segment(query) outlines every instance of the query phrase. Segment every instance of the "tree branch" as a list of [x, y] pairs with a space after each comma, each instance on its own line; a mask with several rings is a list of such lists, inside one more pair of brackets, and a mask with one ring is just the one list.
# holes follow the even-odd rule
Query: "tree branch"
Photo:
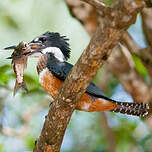
[[[100, 25], [95, 33], [92, 38], [88, 46], [85, 50], [76, 64], [72, 69], [72, 70], [65, 81], [57, 97], [51, 106], [48, 114], [46, 117], [44, 125], [40, 136], [36, 144], [34, 151], [37, 152], [45, 152], [43, 151], [52, 152], [58, 152], [60, 149], [64, 134], [72, 114], [76, 106], [78, 101], [81, 97], [92, 80], [98, 70], [103, 64], [107, 59], [110, 54], [112, 49], [116, 44], [121, 37], [123, 33], [135, 20], [137, 13], [144, 7], [144, 3], [139, 0], [118, 0], [118, 3], [112, 7], [113, 12], [107, 12], [112, 14], [112, 18], [105, 16], [104, 25]], [[125, 16], [125, 21], [123, 17], [123, 16]]]
[[93, 6], [98, 9], [101, 9], [103, 11], [101, 12], [106, 12], [107, 13], [110, 9], [110, 7], [106, 6], [104, 3], [99, 0], [80, 0], [87, 3]]
[[116, 152], [116, 141], [113, 130], [109, 127], [106, 113], [102, 112], [101, 115], [102, 124], [101, 124], [104, 129], [104, 131], [106, 134], [107, 141], [111, 144], [108, 145], [108, 152]]
[[[147, 84], [139, 74], [136, 70], [134, 65], [133, 60], [129, 52], [128, 51], [129, 51], [134, 54], [141, 58], [142, 61], [148, 70], [152, 78], [152, 72], [151, 68], [152, 58], [150, 51], [149, 52], [150, 49], [148, 48], [144, 51], [140, 48], [127, 32], [125, 32], [122, 37], [120, 41], [122, 44], [128, 48], [128, 50], [123, 47], [122, 49], [119, 45], [113, 49], [115, 50], [113, 54], [111, 55], [111, 59], [109, 59], [108, 64], [107, 63], [103, 69], [107, 71], [105, 75], [106, 79], [108, 79], [107, 75], [108, 73], [112, 73], [121, 83], [127, 92], [130, 93], [135, 101], [141, 101], [144, 97], [144, 102], [149, 102], [151, 98], [149, 92], [150, 94], [150, 90], [148, 85]], [[80, 15], [75, 10], [77, 9], [78, 5], [73, 5], [71, 9], [71, 6], [72, 0], [67, 0], [68, 6], [69, 4], [72, 12], [73, 12], [77, 19], [82, 20], [83, 24], [87, 31], [88, 31], [85, 25], [90, 24], [91, 25], [86, 25], [94, 28], [95, 24], [97, 27], [97, 24], [90, 23], [84, 18], [80, 18]], [[101, 16], [97, 15], [97, 11], [94, 10], [94, 13], [96, 13], [96, 20], [99, 20], [101, 25], [103, 22], [103, 20]], [[103, 78], [104, 74], [102, 72], [102, 79], [105, 81], [100, 80], [99, 83], [102, 84], [98, 86], [102, 88], [103, 91], [103, 85], [106, 82]], [[145, 17], [147, 18], [147, 22], [144, 23], [149, 23], [150, 20], [148, 20], [151, 16], [149, 12], [150, 17]], [[81, 11], [81, 13], [87, 12], [84, 8]], [[138, 85], [135, 85], [134, 81], [136, 81]], [[82, 4], [82, 2], [79, 2], [80, 7]], [[145, 11], [145, 8], [141, 11], [141, 12]], [[87, 13], [90, 14], [89, 10]], [[150, 33], [152, 32], [148, 32], [146, 33]], [[143, 88], [145, 88], [144, 90], [143, 92]], [[127, 51], [123, 51], [124, 50], [125, 50]]]
[[144, 0], [146, 4], [146, 7], [152, 7], [152, 0]]
[[[149, 87], [143, 79], [139, 74], [136, 69], [130, 53], [127, 49], [127, 48], [117, 45], [114, 49], [111, 56], [108, 60], [107, 64], [106, 65], [107, 67], [114, 76], [116, 76], [127, 92], [131, 94], [132, 98], [137, 102], [142, 102], [140, 101], [147, 103], [151, 100]], [[120, 65], [121, 63], [121, 67]], [[144, 98], [144, 102], [143, 100]]]
[[130, 52], [138, 56], [138, 58], [139, 56], [141, 60], [149, 72], [149, 73], [151, 77], [151, 81], [152, 79], [152, 58], [151, 49], [152, 48], [148, 47], [144, 49], [141, 49], [137, 44], [127, 32], [125, 32], [122, 37], [121, 42], [123, 45], [127, 47]]
[[70, 11], [71, 15], [78, 19], [84, 26], [86, 30], [90, 35], [91, 36], [95, 33], [98, 23], [97, 13], [95, 7], [92, 6], [84, 2], [80, 1], [66, 0], [66, 2]]
[[[144, 8], [141, 13], [142, 21], [142, 25], [143, 31], [145, 35], [146, 40], [149, 46], [152, 47], [152, 40], [151, 42], [152, 38], [152, 34], [151, 36], [152, 28], [151, 29], [152, 20], [152, 8], [148, 8]], [[152, 1], [151, 3], [151, 7], [152, 7]]]

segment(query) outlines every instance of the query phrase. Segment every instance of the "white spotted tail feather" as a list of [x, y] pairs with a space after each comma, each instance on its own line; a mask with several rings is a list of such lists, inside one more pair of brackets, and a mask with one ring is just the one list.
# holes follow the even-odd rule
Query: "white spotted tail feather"
[[148, 114], [148, 110], [149, 108], [148, 104], [142, 103], [135, 103], [121, 102], [117, 102], [117, 108], [111, 111], [113, 112], [117, 112], [119, 113], [131, 115], [144, 117], [145, 116]]

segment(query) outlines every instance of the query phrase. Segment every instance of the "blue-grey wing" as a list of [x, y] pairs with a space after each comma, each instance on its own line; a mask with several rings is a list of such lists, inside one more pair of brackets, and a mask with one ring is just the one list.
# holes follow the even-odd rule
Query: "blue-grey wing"
[[[55, 63], [51, 63], [47, 64], [47, 67], [51, 72], [53, 74], [59, 79], [63, 81], [65, 80], [73, 66], [73, 65], [67, 62], [61, 62], [57, 64]], [[92, 96], [100, 98], [108, 99], [110, 98], [105, 97], [103, 93], [94, 83], [90, 83], [90, 84], [87, 89], [86, 92], [87, 93]]]

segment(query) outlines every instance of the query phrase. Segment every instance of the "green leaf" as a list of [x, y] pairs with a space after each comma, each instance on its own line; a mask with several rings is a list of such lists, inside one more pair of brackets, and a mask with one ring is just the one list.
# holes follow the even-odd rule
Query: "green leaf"
[[110, 0], [104, 0], [103, 2], [107, 5], [111, 5], [112, 3], [112, 1]]
[[34, 148], [35, 142], [35, 138], [29, 135], [25, 136], [25, 141], [24, 139], [26, 147], [30, 150], [32, 150]]
[[141, 75], [145, 77], [148, 76], [148, 72], [144, 65], [142, 63], [141, 59], [135, 55], [133, 55], [133, 59], [135, 64], [135, 66], [137, 70]]
[[3, 152], [7, 152], [4, 147], [4, 144], [0, 143], [0, 151]]
[[9, 75], [6, 73], [10, 68], [10, 66], [8, 65], [2, 65], [4, 66], [0, 66], [0, 82], [4, 84], [8, 83], [9, 79]]
[[0, 76], [3, 72], [4, 73], [10, 69], [11, 69], [10, 65], [2, 65], [4, 66], [0, 66]]

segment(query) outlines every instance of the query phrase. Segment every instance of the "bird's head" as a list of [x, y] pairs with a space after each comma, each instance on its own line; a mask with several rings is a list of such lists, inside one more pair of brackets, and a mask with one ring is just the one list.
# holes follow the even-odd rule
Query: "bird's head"
[[[48, 57], [54, 57], [61, 61], [68, 60], [66, 59], [70, 58], [70, 52], [69, 43], [66, 41], [70, 40], [68, 39], [64, 36], [60, 36], [60, 34], [59, 33], [47, 32], [43, 34], [39, 36], [38, 36], [30, 42], [28, 44], [31, 50], [35, 50], [33, 51], [28, 51], [28, 53], [22, 55], [38, 57], [42, 55], [46, 55]], [[16, 47], [17, 46], [13, 46], [9, 47], [4, 49], [15, 49]], [[12, 56], [11, 58], [13, 58]]]
[[29, 44], [31, 46], [31, 50], [32, 49], [36, 51], [32, 51], [29, 55], [33, 55], [33, 56], [37, 54], [38, 53], [45, 55], [49, 56], [47, 57], [54, 56], [56, 58], [60, 60], [67, 60], [70, 56], [70, 52], [69, 43], [66, 41], [70, 40], [68, 39], [64, 36], [60, 36], [60, 34], [59, 33], [55, 33], [47, 32], [39, 36], [32, 40]]

